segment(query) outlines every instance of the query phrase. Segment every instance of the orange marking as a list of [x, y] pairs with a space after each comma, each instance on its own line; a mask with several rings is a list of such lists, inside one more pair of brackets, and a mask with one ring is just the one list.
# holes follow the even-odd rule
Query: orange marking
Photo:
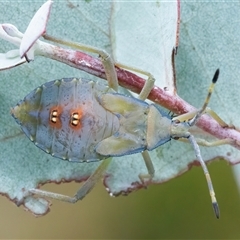
[[74, 130], [78, 130], [81, 129], [82, 125], [81, 124], [81, 119], [83, 115], [83, 112], [81, 108], [77, 108], [79, 109], [75, 109], [70, 112], [70, 124], [69, 122], [70, 127], [74, 129]]
[[58, 128], [58, 129], [62, 127], [62, 124], [60, 118], [61, 115], [63, 110], [61, 106], [55, 106], [51, 108], [49, 114], [49, 122], [50, 126], [55, 127], [53, 128]]

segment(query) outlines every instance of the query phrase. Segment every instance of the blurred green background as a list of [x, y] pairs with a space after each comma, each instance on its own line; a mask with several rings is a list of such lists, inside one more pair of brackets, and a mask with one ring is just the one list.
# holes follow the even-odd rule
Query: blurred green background
[[[159, 239], [187, 239], [240, 239], [239, 223], [240, 215], [240, 203], [238, 191], [232, 174], [231, 167], [227, 165], [225, 161], [218, 161], [208, 165], [210, 170], [216, 193], [220, 207], [221, 215], [219, 220], [216, 219], [211, 206], [210, 199], [204, 176], [200, 167], [195, 167], [190, 171], [177, 178], [170, 181], [164, 184], [150, 187], [146, 190], [140, 190], [126, 197], [122, 196], [114, 198], [110, 197], [100, 182], [83, 201], [72, 205], [64, 202], [53, 201], [53, 205], [50, 213], [43, 217], [36, 218], [30, 213], [24, 211], [22, 207], [18, 208], [15, 206], [4, 197], [0, 198], [1, 209], [0, 220], [0, 238], [63, 238], [88, 239], [92, 238], [99, 239], [125, 239], [129, 238], [148, 239], [152, 238]], [[57, 185], [53, 184], [43, 187], [44, 189], [61, 192], [72, 195], [80, 185], [76, 183]]]

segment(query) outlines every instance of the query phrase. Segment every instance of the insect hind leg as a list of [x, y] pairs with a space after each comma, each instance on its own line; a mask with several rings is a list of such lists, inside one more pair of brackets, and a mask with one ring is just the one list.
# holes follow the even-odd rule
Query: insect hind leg
[[93, 173], [84, 183], [73, 197], [68, 196], [43, 190], [37, 189], [29, 189], [30, 194], [34, 194], [42, 197], [46, 197], [71, 203], [74, 203], [78, 201], [83, 199], [92, 189], [98, 181], [104, 174], [111, 161], [111, 159], [109, 158], [101, 162], [97, 169], [93, 172]]
[[107, 52], [102, 49], [88, 45], [80, 44], [82, 43], [73, 42], [66, 40], [60, 39], [46, 34], [42, 36], [47, 40], [57, 43], [67, 46], [84, 51], [94, 53], [99, 55], [104, 68], [109, 87], [115, 90], [116, 91], [118, 91], [118, 81], [114, 63], [111, 57]]

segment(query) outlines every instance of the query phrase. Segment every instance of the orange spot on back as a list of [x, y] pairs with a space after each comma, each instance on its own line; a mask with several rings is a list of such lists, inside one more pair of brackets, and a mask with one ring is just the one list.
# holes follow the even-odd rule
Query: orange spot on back
[[60, 106], [55, 106], [51, 108], [49, 114], [49, 125], [55, 128], [59, 128], [58, 129], [62, 127], [62, 123], [61, 122], [60, 117], [63, 111], [62, 107]]
[[81, 119], [83, 115], [83, 110], [80, 108], [76, 109], [71, 110], [70, 115], [70, 122], [69, 124], [72, 129], [77, 130], [81, 129], [82, 125], [81, 124]]

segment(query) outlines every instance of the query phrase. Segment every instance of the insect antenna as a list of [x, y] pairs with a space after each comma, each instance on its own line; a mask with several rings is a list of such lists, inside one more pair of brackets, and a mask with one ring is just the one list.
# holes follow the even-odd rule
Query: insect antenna
[[[220, 212], [218, 204], [216, 199], [214, 190], [210, 175], [208, 171], [207, 167], [201, 155], [199, 146], [198, 145], [196, 140], [193, 135], [190, 134], [188, 138], [194, 149], [196, 157], [200, 163], [205, 175], [207, 182], [211, 199], [214, 212], [217, 218], [219, 218], [220, 214]], [[217, 81], [219, 74], [219, 69], [217, 69], [212, 80], [212, 83], [209, 88], [208, 93], [208, 94], [202, 107], [197, 113], [194, 117], [194, 118], [189, 121], [189, 125], [192, 126], [193, 126], [200, 117], [205, 111], [210, 99], [212, 93], [214, 88], [214, 86]]]
[[219, 208], [215, 195], [215, 193], [211, 179], [211, 178], [206, 165], [203, 159], [202, 158], [200, 151], [200, 149], [194, 137], [190, 134], [188, 138], [194, 149], [195, 153], [196, 156], [201, 165], [202, 168], [207, 181], [209, 191], [214, 212], [217, 218], [221, 217], [220, 216], [220, 212]]
[[219, 69], [217, 69], [213, 77], [212, 82], [208, 90], [208, 93], [206, 98], [202, 107], [197, 113], [192, 120], [189, 121], [189, 125], [191, 126], [195, 125], [196, 122], [205, 111], [210, 100], [210, 98], [212, 94], [216, 81], [217, 82], [219, 74]]

